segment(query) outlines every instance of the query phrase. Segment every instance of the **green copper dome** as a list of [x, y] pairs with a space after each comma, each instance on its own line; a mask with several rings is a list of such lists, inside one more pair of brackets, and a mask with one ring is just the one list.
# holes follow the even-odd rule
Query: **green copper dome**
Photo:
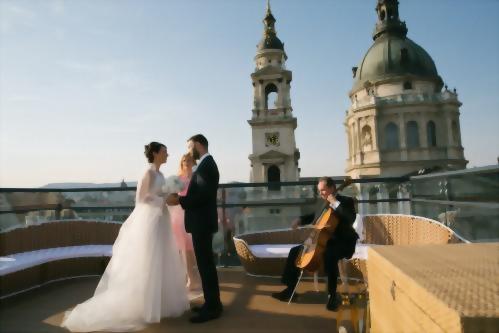
[[430, 55], [421, 47], [408, 38], [403, 38], [395, 36], [385, 36], [377, 38], [375, 42], [367, 52], [356, 71], [355, 78], [354, 88], [362, 86], [366, 81], [374, 82], [396, 76], [411, 75], [426, 79], [440, 79], [435, 65]]
[[283, 44], [278, 37], [274, 34], [275, 35], [268, 35], [264, 36], [260, 42], [257, 47], [258, 51], [261, 51], [267, 49], [277, 49], [284, 50], [284, 46]]
[[441, 88], [442, 81], [438, 73], [434, 62], [430, 55], [420, 46], [410, 39], [406, 37], [407, 29], [404, 22], [401, 22], [398, 17], [398, 2], [395, 0], [378, 0], [378, 6], [375, 8], [378, 13], [378, 19], [373, 36], [374, 42], [367, 52], [357, 68], [354, 68], [354, 82], [353, 91], [365, 86], [368, 82], [373, 83], [387, 79], [403, 76], [411, 76], [418, 79], [434, 81], [438, 83], [438, 88]]

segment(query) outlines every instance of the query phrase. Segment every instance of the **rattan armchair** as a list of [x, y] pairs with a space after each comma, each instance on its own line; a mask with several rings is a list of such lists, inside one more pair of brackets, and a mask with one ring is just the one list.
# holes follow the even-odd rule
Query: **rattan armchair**
[[[358, 232], [363, 234], [360, 244], [377, 245], [411, 245], [434, 244], [463, 243], [467, 241], [457, 235], [450, 229], [441, 223], [424, 217], [399, 214], [380, 214], [378, 215], [366, 215], [362, 217], [361, 227]], [[251, 245], [302, 244], [309, 234], [309, 228], [300, 228], [296, 230], [289, 229], [285, 230], [265, 231], [245, 234], [234, 237], [235, 247], [242, 264], [248, 274], [260, 276], [279, 276], [283, 270], [287, 256], [267, 258], [256, 255], [251, 249]], [[366, 259], [355, 257], [344, 262], [343, 273], [350, 279], [362, 280], [367, 282], [367, 276]]]
[[285, 230], [265, 231], [254, 233], [243, 234], [233, 238], [239, 258], [247, 274], [258, 276], [281, 276], [287, 256], [275, 257], [259, 257], [252, 252], [251, 247], [253, 245], [297, 244], [302, 244], [310, 233], [309, 228], [300, 228], [296, 230], [289, 229]]
[[[423, 217], [411, 215], [397, 214], [378, 214], [362, 216], [362, 221], [358, 232], [363, 234], [360, 243], [368, 246], [385, 245], [413, 245], [436, 244], [447, 244], [468, 242], [443, 224], [437, 221]], [[350, 278], [361, 280], [367, 282], [367, 275], [366, 258], [359, 258], [354, 256], [353, 258], [345, 261], [346, 270], [345, 274]]]

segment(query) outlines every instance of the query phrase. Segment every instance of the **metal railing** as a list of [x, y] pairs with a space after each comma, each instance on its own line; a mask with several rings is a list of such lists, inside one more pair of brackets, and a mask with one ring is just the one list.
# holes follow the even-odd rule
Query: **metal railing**
[[[342, 192], [355, 198], [359, 214], [394, 213], [418, 215], [440, 221], [472, 241], [499, 241], [499, 166], [487, 167], [410, 177], [393, 177], [356, 179]], [[218, 194], [219, 219], [221, 228], [215, 237], [214, 246], [222, 253], [229, 253], [231, 235], [262, 230], [288, 228], [292, 220], [305, 213], [310, 213], [319, 198], [316, 188], [317, 178], [310, 178], [303, 181], [271, 183], [234, 183], [220, 184]], [[123, 222], [134, 208], [135, 187], [105, 187], [100, 188], [0, 188], [0, 231], [18, 227], [52, 220], [79, 219], [87, 219]], [[338, 185], [342, 182], [343, 177], [333, 177]]]

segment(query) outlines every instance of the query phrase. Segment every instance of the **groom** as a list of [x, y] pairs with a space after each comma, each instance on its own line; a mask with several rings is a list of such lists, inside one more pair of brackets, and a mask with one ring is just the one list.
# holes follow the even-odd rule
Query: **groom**
[[198, 160], [197, 168], [193, 174], [186, 195], [180, 197], [175, 194], [168, 195], [167, 202], [170, 206], [180, 204], [185, 211], [185, 227], [187, 232], [192, 234], [193, 246], [201, 279], [205, 302], [202, 307], [194, 307], [192, 311], [198, 313], [189, 319], [193, 323], [200, 323], [215, 319], [221, 316], [223, 308], [220, 297], [218, 278], [213, 255], [212, 244], [213, 234], [218, 231], [217, 198], [217, 192], [219, 181], [219, 174], [217, 166], [213, 158], [208, 151], [208, 141], [201, 133], [191, 137], [188, 141], [188, 149], [194, 160]]

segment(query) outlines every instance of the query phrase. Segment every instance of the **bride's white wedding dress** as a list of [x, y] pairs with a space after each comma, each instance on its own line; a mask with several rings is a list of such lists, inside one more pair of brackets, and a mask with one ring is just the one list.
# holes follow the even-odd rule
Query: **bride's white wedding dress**
[[173, 317], [182, 315], [189, 307], [186, 285], [186, 271], [180, 257], [172, 232], [168, 210], [165, 206], [165, 200], [162, 194], [162, 188], [165, 183], [164, 176], [151, 165], [138, 185], [134, 210], [122, 226], [112, 249], [112, 257], [98, 285], [92, 298], [76, 306], [72, 311], [67, 313], [61, 325], [74, 332], [107, 331], [118, 332], [140, 330], [148, 323], [157, 323], [164, 317]]

